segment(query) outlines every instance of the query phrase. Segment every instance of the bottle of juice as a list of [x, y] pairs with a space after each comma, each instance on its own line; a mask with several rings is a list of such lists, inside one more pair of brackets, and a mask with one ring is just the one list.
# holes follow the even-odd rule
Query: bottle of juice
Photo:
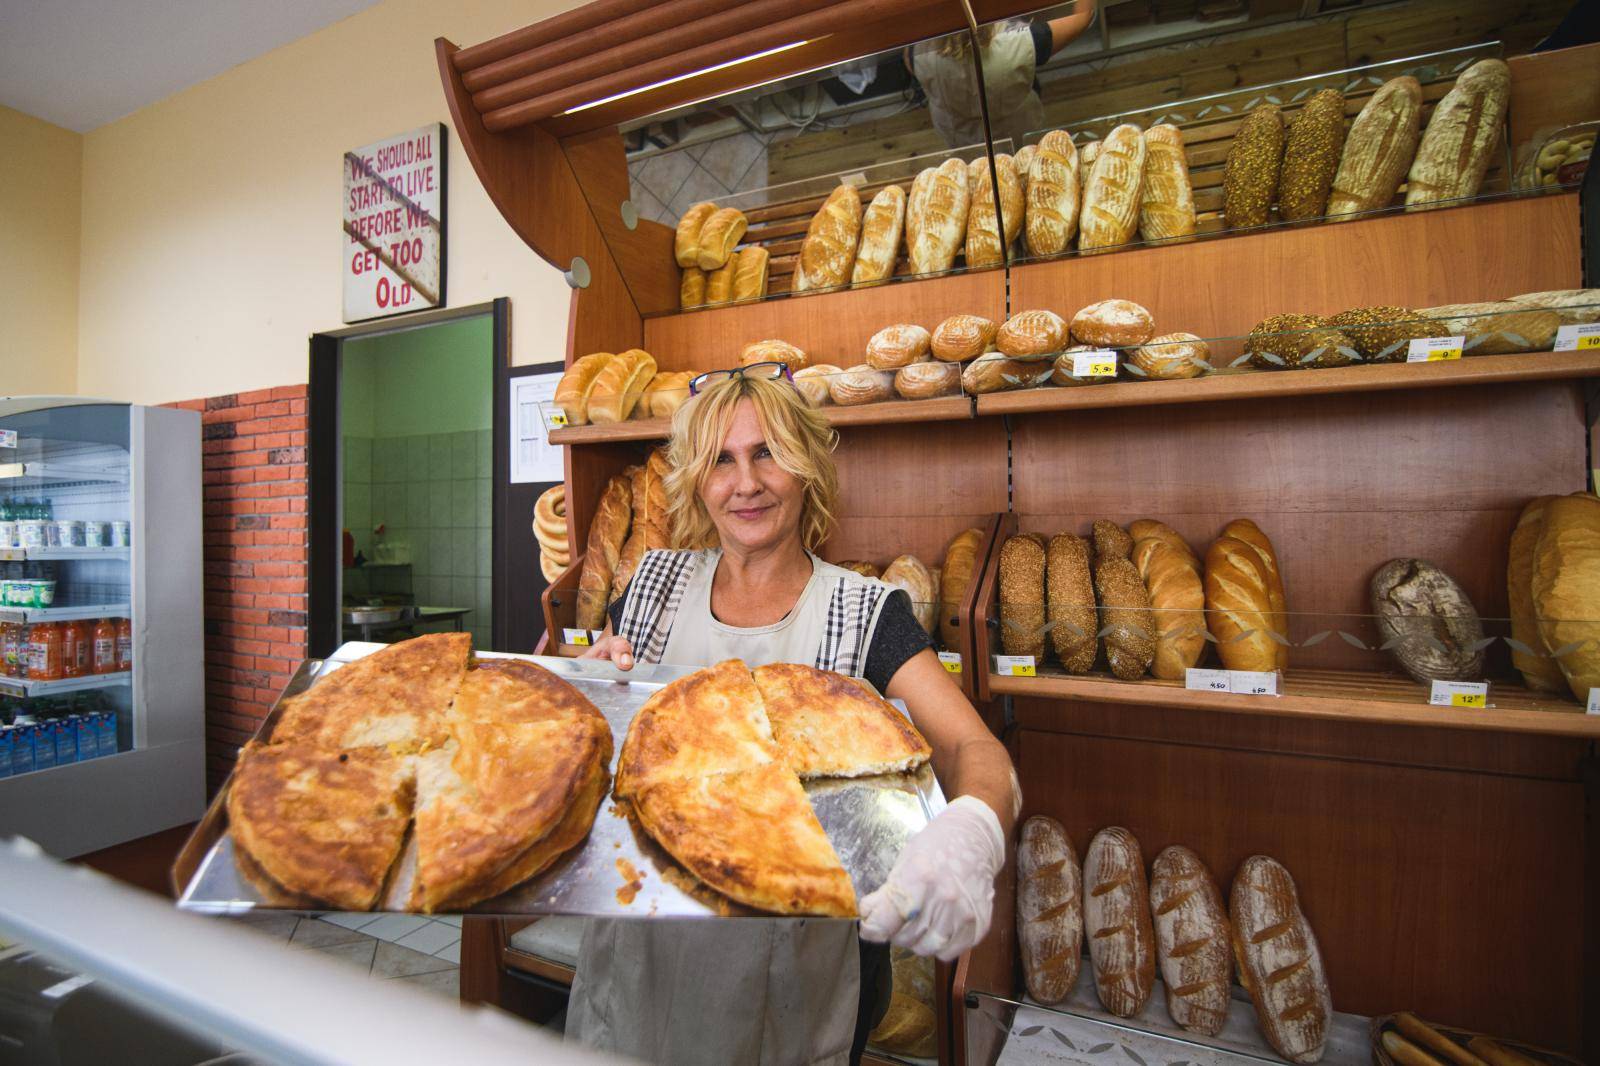
[[133, 652], [133, 637], [131, 620], [127, 618], [120, 618], [116, 624], [116, 670], [121, 671], [130, 671], [132, 666]]
[[80, 677], [78, 645], [82, 635], [79, 622], [68, 621], [61, 625], [62, 660], [62, 678]]
[[93, 673], [93, 625], [85, 619], [71, 623], [76, 629], [76, 676], [85, 676]]
[[30, 647], [28, 677], [34, 680], [59, 680], [62, 676], [62, 641], [59, 623], [35, 623], [30, 628]]
[[93, 649], [92, 672], [97, 675], [116, 671], [116, 630], [114, 624], [108, 619], [101, 619], [96, 622], [92, 635]]
[[6, 623], [0, 626], [0, 669], [7, 677], [23, 677], [23, 663], [26, 652], [23, 643], [23, 627], [18, 623]]

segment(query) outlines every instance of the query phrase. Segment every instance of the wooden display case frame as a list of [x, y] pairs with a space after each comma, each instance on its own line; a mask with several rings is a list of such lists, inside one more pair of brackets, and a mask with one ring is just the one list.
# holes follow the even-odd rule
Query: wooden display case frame
[[[1401, 520], [1395, 499], [1373, 510], [1448, 569], [1476, 561], [1485, 572], [1503, 567], [1503, 539], [1522, 497], [1585, 487], [1589, 425], [1582, 379], [1600, 374], [1600, 358], [1551, 353], [1470, 359], [1448, 367], [1377, 366], [1024, 392], [833, 414], [840, 431], [841, 526], [826, 555], [883, 559], [906, 550], [934, 560], [960, 528], [985, 527], [983, 553], [963, 610], [972, 696], [1019, 766], [1027, 813], [1057, 816], [1081, 848], [1101, 825], [1129, 825], [1152, 857], [1169, 842], [1194, 846], [1224, 883], [1246, 854], [1273, 853], [1293, 870], [1324, 947], [1339, 1009], [1374, 1014], [1402, 1008], [1568, 1051], [1600, 1052], [1600, 893], [1599, 786], [1590, 724], [1533, 710], [1441, 723], [1388, 701], [1291, 694], [1270, 714], [1220, 698], [1101, 680], [992, 678], [987, 670], [998, 546], [1013, 529], [1063, 528], [1080, 517], [1173, 517], [1187, 506], [1200, 523], [1259, 511], [1242, 477], [1226, 478], [1211, 509], [1194, 508], [1184, 482], [1229, 469], [1225, 434], [1261, 417], [1287, 434], [1335, 434], [1342, 420], [1387, 434], [1435, 469], [1502, 401], [1567, 423], [1550, 447], [1469, 446], [1452, 485], [1472, 498], [1450, 521]], [[1063, 313], [1112, 295], [1146, 303], [1162, 327], [1219, 337], [1241, 334], [1266, 314], [1388, 303], [1423, 307], [1582, 284], [1577, 195], [1566, 193], [1260, 232], [676, 314], [640, 312], [677, 286], [667, 227], [624, 221], [599, 208], [627, 177], [615, 123], [907, 42], [905, 7], [918, 9], [917, 35], [954, 31], [965, 20], [956, 3], [863, 0], [853, 27], [774, 56], [652, 87], [646, 82], [706, 65], [704, 48], [608, 78], [619, 96], [592, 108], [511, 125], [503, 112], [487, 126], [464, 80], [483, 65], [550, 48], [546, 23], [466, 51], [437, 41], [440, 74], [459, 137], [485, 189], [519, 237], [574, 284], [565, 356], [643, 346], [665, 371], [725, 366], [745, 341], [777, 335], [835, 363], [886, 324], [1045, 306]], [[951, 998], [938, 1004], [940, 1061], [989, 1066], [998, 1042], [967, 1044], [963, 1004], [968, 992], [1018, 989], [1010, 863], [1000, 878], [989, 938], [939, 975]], [[604, 481], [637, 460], [666, 427], [646, 423], [564, 430], [570, 552], [577, 559]], [[1520, 86], [1590, 84], [1600, 66], [1593, 48], [1513, 60], [1512, 143], [1553, 110], [1519, 105]], [[1076, 460], [1111, 471], [1141, 463], [1170, 473], [1166, 486], [1130, 507], [1110, 508], [1059, 472]], [[1329, 467], [1279, 493], [1286, 509], [1330, 510], [1357, 490], [1381, 494], [1382, 476]], [[1293, 594], [1307, 601], [1363, 581], [1375, 561], [1287, 564]], [[668, 4], [597, 3], [556, 18], [573, 47], [607, 37], [608, 21]], [[464, 970], [480, 939], [494, 968], [508, 963], [504, 928], [465, 938]], [[576, 566], [552, 585], [545, 606], [557, 623], [577, 585]], [[1035, 4], [978, 4], [983, 19], [1032, 9]], [[789, 21], [834, 19], [842, 5], [820, 4]], [[719, 43], [733, 54], [756, 47], [747, 31]], [[1316, 426], [1289, 428], [1284, 411], [1304, 413]], [[1415, 432], [1400, 434], [1396, 419], [1415, 408]], [[1428, 514], [1448, 484], [1423, 493]], [[1483, 520], [1460, 544], [1466, 516]], [[643, 281], [633, 263], [659, 264]]]

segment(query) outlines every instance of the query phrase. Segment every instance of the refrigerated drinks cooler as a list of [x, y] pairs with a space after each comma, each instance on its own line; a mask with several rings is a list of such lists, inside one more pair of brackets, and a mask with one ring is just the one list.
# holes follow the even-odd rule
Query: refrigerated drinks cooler
[[59, 858], [75, 856], [196, 820], [204, 807], [204, 717], [200, 426], [197, 412], [63, 397], [0, 398], [0, 836], [25, 835]]

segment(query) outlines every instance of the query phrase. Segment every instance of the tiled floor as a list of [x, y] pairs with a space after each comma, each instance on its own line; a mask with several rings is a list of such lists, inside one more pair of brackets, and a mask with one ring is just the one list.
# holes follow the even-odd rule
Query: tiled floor
[[316, 951], [364, 969], [374, 978], [417, 984], [456, 998], [459, 994], [460, 918], [452, 917], [435, 918], [392, 914], [327, 914], [310, 918], [277, 911], [241, 916], [238, 921], [257, 931], [300, 948]]

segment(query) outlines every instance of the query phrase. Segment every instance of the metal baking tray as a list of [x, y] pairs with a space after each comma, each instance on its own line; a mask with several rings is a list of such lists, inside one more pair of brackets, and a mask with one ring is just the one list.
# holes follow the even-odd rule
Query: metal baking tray
[[[502, 896], [476, 904], [468, 913], [490, 916], [562, 915], [660, 917], [763, 916], [700, 886], [634, 823], [608, 794], [601, 802], [592, 830], [583, 842], [542, 873]], [[861, 897], [881, 886], [905, 842], [944, 807], [945, 799], [929, 765], [914, 773], [806, 782], [812, 806]], [[236, 914], [258, 909], [327, 910], [326, 906], [276, 893], [239, 866], [227, 825], [225, 783], [179, 855], [172, 872], [179, 908], [203, 913]], [[601, 710], [611, 727], [615, 744], [611, 771], [633, 715], [651, 694], [692, 669], [644, 664], [626, 673], [600, 661], [480, 652], [478, 658], [512, 658], [536, 663], [569, 681]], [[326, 660], [307, 660], [300, 666], [265, 719], [258, 736], [271, 736], [284, 698], [306, 690], [318, 678], [384, 645], [350, 642]], [[404, 912], [416, 858], [408, 841], [380, 911]]]

